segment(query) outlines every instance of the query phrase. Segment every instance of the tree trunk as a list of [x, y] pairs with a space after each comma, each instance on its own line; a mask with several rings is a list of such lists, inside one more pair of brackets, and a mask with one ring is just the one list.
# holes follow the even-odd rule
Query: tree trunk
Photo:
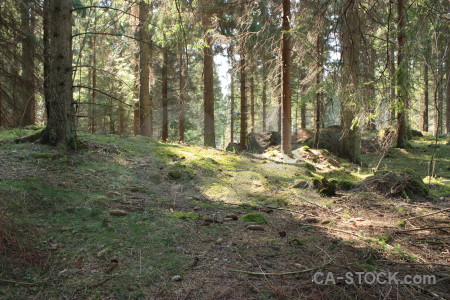
[[[446, 61], [446, 132], [449, 137], [450, 135], [450, 50], [448, 49], [447, 48]], [[450, 8], [450, 4], [448, 2], [446, 7]]]
[[301, 126], [300, 124], [301, 129], [306, 129], [306, 103], [302, 102], [301, 107], [300, 114], [301, 122]]
[[422, 130], [428, 132], [429, 128], [429, 64], [429, 53], [427, 50], [431, 51], [428, 46], [425, 52], [424, 73], [424, 100], [422, 110]]
[[397, 78], [396, 78], [398, 110], [397, 115], [397, 123], [398, 127], [397, 132], [397, 141], [396, 146], [399, 148], [406, 148], [408, 143], [407, 136], [406, 112], [407, 96], [407, 62], [404, 57], [404, 50], [406, 39], [405, 33], [406, 17], [405, 8], [408, 0], [397, 0], [397, 11], [398, 15], [397, 24], [397, 38], [398, 42], [397, 65]]
[[368, 86], [368, 92], [369, 100], [367, 108], [367, 114], [368, 114], [367, 118], [366, 129], [372, 132], [376, 130], [376, 126], [374, 116], [375, 112], [374, 105], [376, 102], [376, 90], [375, 86], [376, 74], [375, 75], [376, 69], [376, 52], [373, 46], [371, 46], [369, 52], [370, 55], [369, 60], [369, 75], [368, 73], [370, 83]]
[[48, 87], [50, 91], [50, 98], [46, 99], [46, 103], [48, 118], [48, 123], [46, 128], [43, 133], [42, 142], [53, 145], [62, 144], [73, 149], [76, 145], [75, 112], [73, 103], [72, 82], [72, 17], [71, 13], [72, 5], [72, 0], [49, 0], [49, 12], [51, 16], [50, 30], [49, 33], [50, 41], [48, 50], [50, 55], [50, 65], [48, 77]]
[[[97, 118], [96, 114], [96, 110], [97, 92], [97, 68], [96, 70], [97, 64], [97, 37], [95, 34], [93, 37], [93, 52], [92, 63], [93, 67], [92, 72], [92, 88], [93, 86], [92, 95], [91, 113], [90, 124], [90, 131], [91, 133], [95, 133], [97, 129], [96, 126], [96, 118]], [[96, 24], [96, 20], [95, 19], [94, 24]]]
[[23, 40], [22, 45], [22, 76], [24, 85], [22, 89], [23, 98], [21, 102], [21, 109], [20, 126], [35, 125], [35, 95], [36, 91], [35, 74], [35, 64], [34, 60], [35, 56], [34, 31], [35, 27], [35, 18], [33, 10], [29, 7], [31, 3], [21, 3], [22, 19]]
[[140, 135], [151, 137], [153, 132], [152, 123], [153, 115], [150, 92], [150, 65], [151, 53], [150, 38], [148, 30], [149, 5], [144, 1], [139, 2], [139, 17], [140, 21], [139, 26], [139, 36], [140, 40], [139, 44], [140, 58], [140, 104], [139, 108], [140, 120]]
[[360, 59], [359, 48], [360, 32], [358, 10], [358, 1], [349, 0], [349, 4], [345, 13], [345, 20], [343, 25], [342, 34], [343, 80], [343, 86], [341, 108], [341, 122], [342, 132], [340, 153], [343, 158], [347, 158], [354, 163], [360, 163], [360, 130], [358, 125], [354, 123], [357, 110], [361, 107], [359, 79], [360, 75], [359, 66]]
[[139, 99], [140, 93], [140, 84], [139, 75], [140, 71], [139, 62], [139, 53], [135, 53], [134, 68], [134, 72], [135, 76], [134, 83], [134, 98], [136, 99], [134, 103], [133, 114], [133, 132], [135, 136], [139, 135], [140, 129], [140, 103]]
[[240, 106], [241, 110], [240, 123], [240, 150], [243, 151], [247, 150], [247, 144], [246, 140], [247, 132], [247, 110], [246, 87], [246, 69], [245, 46], [241, 45], [240, 69], [240, 93], [241, 101]]
[[290, 29], [290, 0], [283, 0], [282, 4], [283, 6], [282, 29], [283, 33], [282, 38], [282, 105], [281, 152], [284, 154], [290, 154], [292, 150], [291, 139], [291, 68], [291, 39], [289, 31]]
[[252, 72], [252, 77], [251, 75], [250, 82], [250, 95], [251, 109], [250, 107], [251, 115], [251, 133], [254, 133], [255, 131], [255, 91], [254, 80], [254, 76], [253, 74], [256, 72]]
[[168, 56], [168, 52], [165, 50], [163, 50], [163, 55], [162, 78], [162, 140], [163, 142], [167, 142], [168, 138], [168, 65], [168, 61], [169, 57]]
[[322, 87], [319, 87], [322, 82], [323, 68], [322, 62], [323, 42], [321, 41], [322, 37], [320, 32], [317, 36], [316, 45], [317, 62], [316, 65], [316, 84], [318, 89], [316, 93], [315, 119], [315, 135], [313, 148], [318, 148], [319, 146], [320, 129], [322, 124], [323, 98]]
[[186, 97], [185, 92], [186, 94], [186, 87], [185, 78], [187, 70], [186, 69], [186, 63], [183, 54], [183, 50], [181, 50], [180, 52], [179, 65], [180, 63], [179, 78], [179, 101], [180, 105], [179, 124], [179, 143], [183, 145], [185, 138], [186, 115], [186, 105], [185, 101]]
[[262, 73], [263, 78], [262, 87], [262, 129], [264, 133], [267, 129], [267, 81], [266, 66], [265, 67], [266, 61], [267, 60], [263, 59], [262, 65], [263, 71], [263, 75]]
[[234, 83], [234, 60], [233, 55], [234, 55], [232, 47], [230, 46], [228, 54], [228, 58], [231, 66], [230, 79], [230, 143], [234, 143], [234, 136], [235, 118], [234, 114], [235, 104]]
[[51, 20], [50, 9], [50, 5], [49, 0], [44, 0], [43, 5], [43, 54], [43, 90], [45, 105], [45, 119], [48, 123], [48, 104], [50, 101], [51, 96], [50, 95], [49, 79], [50, 65], [50, 28]]
[[209, 31], [211, 26], [211, 22], [209, 14], [205, 12], [203, 16], [202, 21], [205, 33], [205, 39], [206, 45], [203, 49], [204, 55], [203, 76], [204, 74], [204, 146], [214, 147], [216, 146], [215, 141], [215, 134], [214, 101], [214, 80], [213, 65], [212, 40], [212, 35]]

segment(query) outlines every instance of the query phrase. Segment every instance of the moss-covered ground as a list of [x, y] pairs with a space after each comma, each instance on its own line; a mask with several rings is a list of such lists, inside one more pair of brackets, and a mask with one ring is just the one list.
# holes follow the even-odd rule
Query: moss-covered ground
[[[0, 299], [330, 299], [429, 298], [450, 296], [448, 273], [448, 223], [450, 195], [450, 147], [445, 139], [439, 140], [437, 149], [431, 136], [411, 141], [412, 148], [406, 150], [392, 149], [382, 162], [380, 169], [399, 172], [408, 168], [419, 175], [430, 188], [430, 196], [414, 202], [386, 197], [353, 188], [362, 180], [369, 177], [379, 158], [379, 154], [368, 154], [363, 156], [363, 167], [341, 161], [335, 166], [301, 161], [286, 164], [262, 155], [235, 154], [204, 147], [159, 143], [149, 138], [108, 135], [80, 135], [83, 147], [69, 153], [62, 149], [36, 144], [15, 144], [11, 139], [35, 132], [40, 128], [0, 131], [0, 189]], [[332, 284], [319, 286], [311, 281], [314, 272], [302, 271], [322, 265], [321, 272], [333, 272], [338, 275], [358, 271], [390, 271], [405, 275], [435, 275], [439, 281], [433, 285]], [[294, 188], [297, 182], [313, 182], [315, 178], [334, 182], [337, 188], [337, 196], [323, 197], [313, 188]], [[428, 163], [434, 151], [436, 164], [434, 177], [428, 178]], [[273, 273], [294, 272], [289, 275], [273, 275]]]

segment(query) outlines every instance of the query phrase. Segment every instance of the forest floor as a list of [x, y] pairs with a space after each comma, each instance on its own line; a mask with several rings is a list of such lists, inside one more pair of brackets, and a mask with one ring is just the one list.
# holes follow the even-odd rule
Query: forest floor
[[[0, 141], [0, 299], [417, 299], [450, 298], [450, 146], [446, 139], [440, 139], [435, 149], [432, 136], [412, 140], [412, 148], [407, 150], [391, 149], [381, 165], [383, 170], [398, 171], [409, 168], [430, 184], [431, 194], [427, 197], [388, 197], [358, 188], [358, 182], [369, 177], [380, 156], [376, 153], [363, 155], [363, 167], [350, 164], [323, 151], [303, 149], [295, 152], [298, 158], [282, 164], [276, 149], [262, 155], [239, 155], [203, 147], [159, 143], [143, 137], [123, 137], [112, 135], [80, 135], [84, 148], [72, 153], [39, 144], [18, 144]], [[373, 272], [383, 279], [391, 272], [401, 281], [407, 275], [434, 275], [435, 284], [369, 283], [374, 278], [367, 276], [368, 283], [358, 283], [358, 272]], [[315, 189], [294, 187], [311, 181], [313, 177], [335, 179], [340, 189], [334, 197], [321, 197]], [[429, 160], [435, 150], [437, 176], [429, 181], [426, 177]], [[33, 132], [32, 131], [1, 131], [0, 139], [9, 139]], [[324, 284], [312, 282], [317, 271], [324, 273], [316, 279], [326, 280], [328, 272], [335, 276]], [[337, 277], [353, 276], [353, 285]]]

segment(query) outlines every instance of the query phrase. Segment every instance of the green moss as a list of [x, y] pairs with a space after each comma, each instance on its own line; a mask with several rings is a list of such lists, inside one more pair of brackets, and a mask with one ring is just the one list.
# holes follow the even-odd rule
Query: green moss
[[347, 191], [353, 188], [354, 187], [354, 183], [352, 181], [348, 180], [336, 180], [336, 185], [337, 189]]
[[243, 215], [241, 218], [242, 221], [251, 223], [260, 224], [268, 224], [268, 222], [267, 220], [262, 214], [258, 213], [248, 213], [250, 214]]
[[305, 162], [304, 164], [303, 162], [303, 165], [306, 169], [310, 171], [315, 172], [316, 170], [315, 166], [309, 163]]
[[304, 152], [310, 151], [310, 147], [307, 145], [303, 146], [299, 149], [302, 151], [306, 151]]
[[405, 227], [406, 225], [406, 220], [401, 220], [397, 222], [396, 225], [400, 227]]
[[193, 179], [195, 175], [194, 171], [190, 168], [187, 167], [187, 166], [180, 163], [176, 163], [170, 167], [168, 172], [167, 175], [170, 180], [183, 181], [187, 181]]

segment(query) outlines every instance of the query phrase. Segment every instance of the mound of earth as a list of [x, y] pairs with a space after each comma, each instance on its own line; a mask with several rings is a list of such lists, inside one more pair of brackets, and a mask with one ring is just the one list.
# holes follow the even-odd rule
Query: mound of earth
[[420, 176], [409, 170], [401, 172], [380, 171], [373, 176], [361, 181], [358, 185], [357, 190], [371, 192], [382, 195], [386, 197], [399, 197], [406, 198], [425, 197], [429, 195], [429, 189], [423, 182]]

